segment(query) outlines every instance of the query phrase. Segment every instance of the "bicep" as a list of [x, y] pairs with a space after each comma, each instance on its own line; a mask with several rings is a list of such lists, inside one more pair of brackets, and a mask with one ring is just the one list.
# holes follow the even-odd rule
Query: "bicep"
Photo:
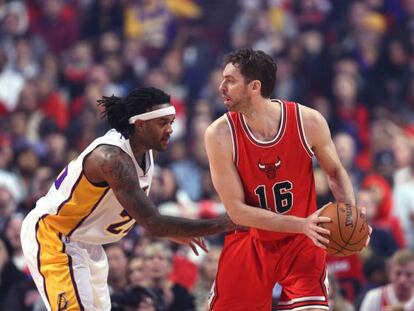
[[309, 118], [307, 123], [305, 123], [305, 129], [307, 132], [307, 136], [311, 138], [312, 146], [315, 156], [323, 170], [327, 173], [326, 174], [331, 176], [342, 166], [336, 150], [336, 148], [332, 140], [330, 131], [328, 125], [326, 121], [320, 113], [315, 112], [315, 114]]
[[153, 215], [156, 210], [153, 206], [143, 190], [141, 189], [136, 169], [129, 155], [128, 155], [118, 147], [109, 145], [100, 147], [98, 153], [93, 160], [94, 171], [96, 171], [109, 185], [120, 204], [126, 209], [128, 213], [140, 223], [143, 218]]
[[244, 196], [242, 184], [236, 168], [232, 159], [232, 146], [231, 141], [227, 141], [226, 137], [220, 137], [215, 133], [207, 132], [205, 138], [206, 148], [210, 167], [212, 182], [222, 201], [230, 215], [234, 210], [236, 208], [237, 204], [244, 201]]

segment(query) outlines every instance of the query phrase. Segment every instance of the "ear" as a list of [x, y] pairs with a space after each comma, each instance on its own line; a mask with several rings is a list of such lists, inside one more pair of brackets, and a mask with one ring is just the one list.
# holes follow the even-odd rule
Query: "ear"
[[145, 121], [141, 120], [137, 120], [134, 125], [135, 130], [140, 133], [141, 132], [144, 130]]
[[261, 82], [258, 80], [253, 80], [251, 83], [252, 90], [258, 92], [260, 92], [261, 88]]

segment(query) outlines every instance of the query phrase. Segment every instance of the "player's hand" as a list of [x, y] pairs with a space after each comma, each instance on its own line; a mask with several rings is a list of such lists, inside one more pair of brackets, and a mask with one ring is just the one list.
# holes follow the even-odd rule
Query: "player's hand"
[[229, 214], [225, 213], [218, 218], [220, 223], [223, 228], [224, 232], [227, 232], [235, 230], [237, 228], [239, 228], [231, 219], [228, 215]]
[[330, 230], [318, 226], [319, 223], [331, 222], [331, 219], [329, 217], [319, 216], [321, 212], [329, 203], [316, 211], [304, 219], [304, 234], [310, 238], [316, 246], [326, 249], [326, 244], [329, 244], [329, 239], [325, 236], [330, 234]]
[[[369, 234], [366, 242], [364, 246], [365, 247], [367, 247], [369, 245], [371, 233], [372, 233], [372, 228], [368, 223]], [[358, 207], [358, 208], [360, 212], [362, 217], [364, 217], [365, 220], [366, 218], [366, 208], [364, 207]]]
[[170, 240], [178, 244], [183, 245], [188, 245], [198, 257], [199, 253], [197, 249], [198, 245], [203, 251], [207, 253], [209, 251], [208, 250], [207, 246], [203, 237], [168, 237]]

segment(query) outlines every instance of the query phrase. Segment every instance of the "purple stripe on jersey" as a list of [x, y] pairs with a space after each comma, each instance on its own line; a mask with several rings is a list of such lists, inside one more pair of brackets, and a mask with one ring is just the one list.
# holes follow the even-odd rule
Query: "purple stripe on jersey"
[[72, 257], [68, 254], [67, 253], [68, 258], [68, 262], [70, 271], [70, 275], [72, 280], [72, 284], [73, 284], [77, 300], [81, 311], [83, 311], [85, 310], [81, 302], [80, 295], [79, 297], [79, 292], [77, 286], [77, 284], [75, 280], [73, 272]]
[[66, 176], [67, 176], [68, 172], [68, 166], [66, 166], [64, 170], [60, 176], [55, 180], [54, 184], [56, 189], [60, 189], [59, 188], [61, 185]]
[[108, 187], [104, 192], [97, 202], [95, 204], [88, 215], [87, 215], [83, 218], [81, 220], [68, 234], [67, 236], [70, 237], [76, 229], [80, 227], [83, 222], [89, 217], [99, 204], [105, 196], [109, 190], [110, 188]]
[[60, 204], [57, 210], [56, 216], [57, 215], [58, 215], [62, 207], [72, 198], [74, 190], [75, 190], [80, 181], [83, 174], [81, 173], [73, 186], [70, 193], [69, 197]]
[[39, 229], [39, 222], [44, 219], [43, 218], [47, 216], [49, 214], [44, 214], [46, 215], [41, 216], [37, 222], [36, 221], [35, 232], [35, 236], [38, 247], [37, 256], [37, 266], [39, 274], [42, 276], [43, 280], [43, 286], [46, 297], [49, 302], [50, 307], [51, 306], [49, 297], [47, 291], [46, 285], [46, 281], [44, 276], [41, 271], [40, 253], [41, 247], [40, 243], [37, 236], [37, 233]]

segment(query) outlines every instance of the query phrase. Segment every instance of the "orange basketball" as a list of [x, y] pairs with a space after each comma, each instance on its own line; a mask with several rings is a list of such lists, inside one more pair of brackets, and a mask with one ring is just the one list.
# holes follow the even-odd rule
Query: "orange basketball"
[[326, 244], [328, 254], [341, 257], [350, 255], [361, 251], [365, 244], [369, 234], [369, 228], [365, 219], [357, 208], [348, 204], [340, 203], [329, 203], [320, 214], [320, 216], [325, 216], [331, 218], [332, 221], [327, 223], [321, 223], [318, 225], [329, 230], [330, 230], [330, 236], [326, 237], [331, 241], [327, 246]]

